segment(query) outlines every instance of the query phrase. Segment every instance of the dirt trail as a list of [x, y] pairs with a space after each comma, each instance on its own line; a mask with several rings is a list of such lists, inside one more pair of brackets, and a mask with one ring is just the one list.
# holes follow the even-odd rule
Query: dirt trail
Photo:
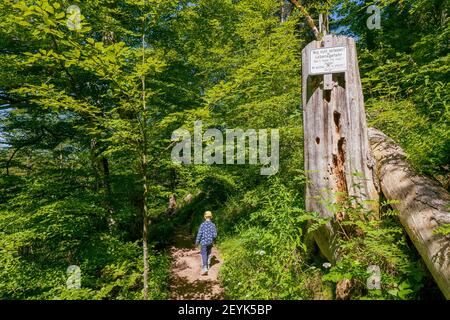
[[173, 260], [171, 271], [171, 299], [179, 300], [184, 299], [204, 300], [223, 299], [223, 289], [218, 279], [218, 273], [222, 262], [216, 247], [213, 247], [212, 251], [211, 266], [207, 275], [201, 275], [201, 261], [200, 250], [194, 246], [194, 240], [185, 229], [181, 229], [176, 232], [173, 246], [171, 248], [171, 253]]

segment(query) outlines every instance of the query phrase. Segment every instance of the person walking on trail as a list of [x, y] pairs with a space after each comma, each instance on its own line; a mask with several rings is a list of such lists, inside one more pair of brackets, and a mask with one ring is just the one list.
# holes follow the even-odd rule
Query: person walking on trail
[[214, 241], [217, 236], [217, 230], [215, 224], [211, 221], [212, 217], [211, 211], [205, 211], [204, 216], [205, 221], [201, 225], [198, 232], [196, 239], [196, 246], [201, 245], [202, 269], [202, 275], [206, 275], [210, 267], [211, 253], [212, 246]]

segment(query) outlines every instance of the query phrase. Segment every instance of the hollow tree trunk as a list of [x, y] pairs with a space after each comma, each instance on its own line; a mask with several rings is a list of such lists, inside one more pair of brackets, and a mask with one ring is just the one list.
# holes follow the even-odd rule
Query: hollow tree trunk
[[[354, 197], [360, 201], [370, 200], [374, 203], [378, 203], [378, 193], [373, 182], [373, 161], [368, 140], [364, 104], [357, 60], [355, 43], [353, 39], [346, 37], [327, 36], [324, 42], [328, 42], [327, 46], [332, 47], [342, 46], [347, 48], [347, 71], [340, 73], [334, 73], [332, 77], [333, 87], [329, 90], [324, 90], [324, 75], [310, 75], [310, 50], [320, 48], [325, 44], [320, 41], [313, 41], [304, 48], [302, 54], [303, 84], [303, 116], [304, 138], [305, 169], [308, 180], [306, 191], [306, 210], [319, 213], [323, 217], [332, 217], [333, 219], [314, 233], [314, 238], [324, 256], [333, 263], [340, 259], [337, 246], [339, 231], [336, 221], [344, 219], [344, 213], [334, 215], [326, 204], [338, 202], [345, 194]], [[376, 212], [378, 207], [372, 207]]]
[[436, 181], [430, 178], [416, 173], [407, 162], [404, 151], [394, 141], [378, 130], [371, 128], [368, 131], [372, 151], [377, 163], [376, 170], [382, 192], [388, 200], [399, 200], [391, 206], [399, 212], [399, 219], [445, 297], [450, 300], [450, 236], [432, 234], [436, 227], [450, 222], [450, 194]]

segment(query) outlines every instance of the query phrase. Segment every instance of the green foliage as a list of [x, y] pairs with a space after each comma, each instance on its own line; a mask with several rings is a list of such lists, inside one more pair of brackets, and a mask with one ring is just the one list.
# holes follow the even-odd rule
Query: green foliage
[[383, 11], [381, 30], [370, 31], [362, 26], [353, 25], [352, 30], [362, 37], [359, 55], [362, 81], [370, 125], [376, 127], [400, 143], [408, 154], [413, 165], [419, 170], [435, 176], [448, 188], [450, 144], [450, 118], [448, 80], [450, 72], [448, 38], [450, 30], [448, 22], [448, 10], [442, 2], [426, 0], [422, 1], [386, 1]]
[[[47, 167], [45, 171], [39, 171], [22, 181], [22, 192], [18, 193], [0, 206], [0, 227], [1, 243], [0, 260], [3, 267], [1, 271], [0, 294], [1, 299], [140, 299], [142, 292], [142, 260], [138, 243], [124, 239], [119, 233], [112, 233], [108, 223], [108, 216], [103, 204], [102, 196], [85, 186], [87, 181], [83, 177], [82, 170], [52, 169]], [[167, 254], [154, 254], [150, 256], [152, 299], [167, 298], [168, 268], [169, 262]], [[66, 270], [69, 265], [78, 265], [81, 269], [82, 290], [66, 289], [67, 276]], [[8, 189], [8, 182], [3, 182], [2, 189]]]
[[[398, 223], [395, 212], [386, 207], [378, 218], [351, 199], [340, 204], [329, 204], [330, 211], [344, 213], [341, 242], [342, 260], [327, 270], [310, 235], [330, 220], [304, 210], [303, 135], [301, 109], [301, 50], [313, 37], [302, 16], [288, 1], [268, 0], [169, 0], [125, 1], [97, 0], [80, 2], [80, 27], [73, 30], [67, 27], [69, 1], [1, 0], [0, 5], [0, 228], [0, 299], [142, 299], [142, 214], [148, 201], [150, 256], [150, 299], [168, 299], [170, 259], [166, 250], [176, 229], [187, 225], [194, 234], [205, 210], [213, 210], [225, 261], [221, 276], [228, 298], [269, 299], [313, 299], [332, 298], [332, 284], [343, 278], [353, 278], [358, 285], [354, 299], [409, 299], [426, 297], [431, 281]], [[438, 178], [448, 188], [450, 141], [448, 21], [448, 9], [441, 0], [383, 0], [382, 30], [367, 30], [365, 8], [374, 1], [310, 1], [305, 5], [315, 19], [319, 12], [335, 12], [332, 29], [357, 36], [361, 74], [369, 122], [402, 144], [415, 167]], [[202, 120], [205, 126], [220, 128], [277, 128], [280, 132], [280, 168], [276, 178], [261, 176], [257, 165], [187, 166], [173, 164], [170, 159], [171, 133], [181, 127], [191, 130], [194, 120]], [[382, 291], [364, 290], [368, 264], [378, 264], [382, 270]], [[81, 290], [67, 289], [67, 266], [80, 265], [82, 275]], [[166, 213], [169, 196], [176, 195], [179, 210], [174, 216]], [[447, 224], [436, 229], [436, 233], [449, 234]], [[282, 3], [289, 19], [280, 19]], [[190, 194], [191, 202], [182, 200]]]
[[[421, 262], [420, 258], [411, 247], [407, 240], [407, 236], [398, 222], [396, 217], [397, 213], [390, 208], [392, 201], [383, 203], [381, 207], [381, 217], [376, 216], [373, 211], [367, 209], [353, 197], [345, 197], [341, 202], [330, 205], [331, 210], [335, 214], [339, 213], [345, 217], [342, 221], [336, 220], [341, 231], [338, 239], [340, 259], [329, 270], [323, 277], [323, 280], [335, 283], [344, 279], [350, 279], [354, 281], [354, 287], [352, 295], [352, 299], [418, 299], [425, 282], [430, 280], [425, 267]], [[366, 285], [369, 274], [366, 269], [371, 265], [377, 265], [381, 271], [381, 290], [369, 290]]]
[[434, 230], [434, 233], [440, 235], [446, 235], [446, 236], [450, 235], [450, 224], [444, 224], [438, 227]]
[[285, 187], [278, 179], [273, 179], [271, 183], [243, 195], [241, 201], [251, 198], [259, 205], [249, 211], [244, 220], [235, 227], [235, 234], [228, 237], [221, 244], [221, 248], [225, 265], [221, 272], [221, 277], [225, 286], [227, 297], [233, 299], [306, 299], [330, 297], [329, 287], [322, 285], [320, 280], [321, 272], [317, 267], [309, 265], [304, 233], [309, 216], [298, 206], [298, 195]]

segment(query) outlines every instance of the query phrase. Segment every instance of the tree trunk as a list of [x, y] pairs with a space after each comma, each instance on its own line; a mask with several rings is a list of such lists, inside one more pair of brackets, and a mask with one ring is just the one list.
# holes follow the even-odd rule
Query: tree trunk
[[176, 213], [177, 209], [177, 203], [175, 194], [171, 194], [169, 198], [169, 202], [168, 207], [166, 211], [166, 214], [169, 215], [174, 215]]
[[[348, 195], [369, 209], [378, 212], [378, 192], [374, 185], [373, 172], [373, 166], [374, 162], [370, 152], [365, 114], [364, 103], [354, 40], [348, 37], [338, 37], [329, 35], [324, 37], [324, 41], [312, 41], [302, 50], [302, 84], [305, 170], [308, 180], [306, 191], [306, 207], [307, 211], [317, 212], [322, 218], [332, 218], [327, 223], [314, 232], [314, 238], [323, 255], [332, 263], [338, 262], [340, 258], [339, 245], [342, 229], [339, 222], [345, 219], [345, 212], [332, 212], [329, 208], [329, 204], [342, 202]], [[347, 66], [344, 72], [316, 75], [310, 70], [311, 56], [311, 50], [323, 47], [345, 47], [345, 53], [343, 58]], [[346, 278], [337, 283], [336, 290], [336, 299], [350, 299], [353, 283]]]
[[290, 0], [290, 2], [298, 8], [305, 17], [306, 20], [308, 25], [311, 29], [313, 32], [316, 39], [316, 40], [320, 40], [321, 36], [320, 37], [320, 33], [315, 24], [314, 21], [304, 6], [303, 6], [296, 0]]
[[432, 234], [436, 227], [450, 222], [450, 194], [436, 181], [430, 178], [416, 173], [407, 162], [405, 153], [394, 141], [378, 130], [370, 128], [368, 133], [370, 142], [376, 162], [377, 175], [384, 196], [389, 200], [398, 200], [398, 203], [392, 204], [393, 208], [399, 211], [399, 219], [445, 297], [450, 300], [450, 236]]
[[21, 147], [19, 147], [15, 149], [14, 150], [9, 158], [6, 163], [6, 175], [9, 176], [9, 172], [10, 164], [17, 152], [19, 151]]
[[148, 300], [148, 275], [149, 271], [148, 258], [148, 225], [149, 221], [148, 208], [148, 172], [147, 174], [148, 166], [148, 159], [147, 157], [148, 153], [147, 128], [145, 127], [147, 122], [147, 116], [146, 118], [147, 109], [145, 101], [145, 77], [142, 81], [143, 85], [143, 138], [143, 144], [142, 165], [143, 195], [143, 245], [144, 267], [144, 300]]
[[[142, 93], [142, 122], [140, 122], [141, 126], [142, 137], [141, 152], [142, 150], [141, 159], [141, 163], [143, 186], [143, 254], [144, 272], [143, 276], [144, 286], [144, 300], [148, 300], [148, 281], [149, 275], [148, 252], [148, 227], [149, 223], [148, 204], [148, 190], [149, 186], [148, 181], [148, 134], [147, 129], [148, 113], [148, 109], [146, 101], [146, 77], [144, 73], [141, 77]], [[146, 1], [143, 1], [142, 32], [142, 48], [142, 66], [144, 66], [146, 62], [145, 47], [145, 29], [146, 17], [145, 13]]]
[[144, 289], [143, 287], [144, 300], [148, 300], [148, 276], [149, 272], [148, 255], [148, 217], [144, 215], [143, 222], [143, 264], [144, 268], [143, 279]]
[[[347, 195], [354, 197], [362, 202], [369, 199], [378, 204], [378, 193], [373, 182], [373, 161], [368, 140], [363, 97], [356, 54], [355, 40], [347, 37], [326, 36], [329, 47], [343, 46], [347, 48], [347, 72], [332, 74], [333, 85], [331, 90], [324, 90], [324, 75], [309, 75], [309, 57], [311, 49], [321, 48], [325, 43], [318, 41], [313, 41], [304, 48], [302, 54], [303, 84], [303, 116], [304, 136], [305, 170], [308, 180], [306, 191], [306, 210], [319, 213], [323, 217], [333, 217], [331, 221], [314, 233], [314, 237], [321, 251], [329, 261], [336, 262], [338, 258], [337, 238], [339, 234], [339, 229], [335, 221], [344, 219], [343, 213], [337, 214], [335, 218], [326, 205], [340, 201], [340, 197]], [[374, 205], [371, 209], [378, 211], [378, 207]]]
[[116, 224], [116, 222], [114, 218], [114, 207], [112, 201], [113, 197], [112, 194], [111, 183], [109, 166], [109, 162], [107, 158], [102, 156], [101, 161], [103, 170], [103, 186], [105, 190], [106, 204], [108, 211], [109, 215], [108, 216], [108, 225], [111, 231]]

